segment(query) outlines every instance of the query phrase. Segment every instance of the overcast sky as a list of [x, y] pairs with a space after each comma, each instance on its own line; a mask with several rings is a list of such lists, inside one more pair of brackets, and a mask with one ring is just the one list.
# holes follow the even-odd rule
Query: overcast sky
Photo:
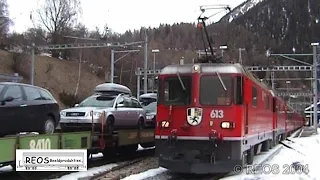
[[[177, 22], [195, 22], [199, 14], [199, 6], [203, 5], [224, 4], [228, 4], [233, 8], [242, 3], [245, 0], [133, 0], [81, 0], [82, 11], [83, 11], [80, 21], [92, 30], [97, 26], [103, 29], [105, 22], [114, 32], [122, 33], [129, 29], [140, 29], [141, 26], [152, 27], [157, 27], [161, 23], [166, 23], [171, 24]], [[15, 24], [11, 29], [11, 31], [22, 32], [29, 28], [34, 26], [29, 18], [31, 12], [36, 10], [37, 6], [37, 1], [44, 1], [42, 0], [8, 0], [9, 10], [10, 16], [13, 20]], [[217, 20], [226, 13], [222, 13], [210, 20]], [[210, 11], [209, 15], [216, 11]]]

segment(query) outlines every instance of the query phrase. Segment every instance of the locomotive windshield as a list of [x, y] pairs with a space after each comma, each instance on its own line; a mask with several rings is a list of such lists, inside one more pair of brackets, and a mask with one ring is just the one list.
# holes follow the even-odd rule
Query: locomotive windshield
[[214, 76], [202, 76], [200, 79], [200, 103], [203, 105], [230, 105], [232, 102], [232, 77], [228, 75], [216, 75]]
[[164, 83], [164, 104], [169, 105], [187, 105], [190, 103], [191, 95], [191, 76], [181, 76], [180, 74], [178, 78], [178, 76], [165, 78]]

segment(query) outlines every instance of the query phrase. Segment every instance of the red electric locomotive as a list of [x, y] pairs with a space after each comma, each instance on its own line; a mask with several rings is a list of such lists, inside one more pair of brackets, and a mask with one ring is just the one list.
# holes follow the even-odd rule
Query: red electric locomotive
[[273, 144], [273, 139], [280, 137], [285, 133], [286, 123], [286, 105], [281, 99], [273, 95], [272, 91], [263, 83], [259, 81], [248, 71], [239, 64], [209, 63], [204, 64], [176, 65], [170, 65], [161, 70], [159, 77], [159, 83], [157, 113], [157, 123], [155, 132], [156, 146], [156, 152], [159, 158], [159, 165], [168, 169], [174, 172], [199, 174], [216, 173], [223, 173], [232, 171], [235, 165], [253, 164], [253, 158], [257, 150], [258, 145], [262, 145], [262, 150], [267, 151]]

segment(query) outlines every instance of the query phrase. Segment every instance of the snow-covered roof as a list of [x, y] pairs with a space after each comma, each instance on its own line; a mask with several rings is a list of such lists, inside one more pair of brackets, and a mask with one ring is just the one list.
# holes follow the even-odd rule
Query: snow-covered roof
[[[312, 104], [306, 108], [305, 107], [305, 111], [310, 109], [313, 108], [314, 104]], [[318, 102], [317, 105], [320, 105], [320, 102]]]

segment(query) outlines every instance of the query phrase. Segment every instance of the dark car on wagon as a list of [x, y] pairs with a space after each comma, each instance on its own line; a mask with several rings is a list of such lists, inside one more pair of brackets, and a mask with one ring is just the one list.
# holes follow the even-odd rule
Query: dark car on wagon
[[146, 112], [146, 122], [145, 122], [147, 127], [155, 127], [155, 122], [157, 106], [157, 94], [155, 93], [148, 93], [140, 95], [139, 100], [142, 106]]
[[42, 134], [49, 134], [54, 133], [55, 129], [60, 121], [60, 117], [59, 106], [57, 102], [49, 91], [43, 88], [36, 86], [20, 83], [4, 82], [0, 82], [0, 118], [1, 122], [0, 131], [0, 136], [10, 135], [17, 134], [21, 132], [38, 132]]

